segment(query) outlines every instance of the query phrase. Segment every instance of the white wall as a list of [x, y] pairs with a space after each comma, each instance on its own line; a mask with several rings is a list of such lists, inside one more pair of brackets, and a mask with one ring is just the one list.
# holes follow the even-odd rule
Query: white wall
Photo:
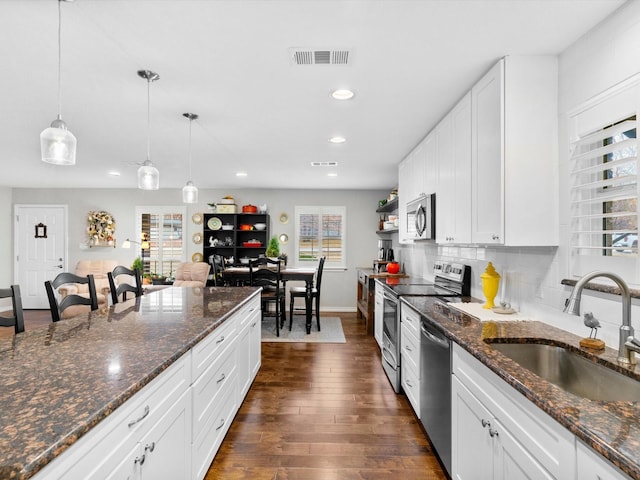
[[[469, 264], [472, 268], [472, 297], [483, 298], [480, 277], [490, 260], [501, 274], [507, 271], [506, 296], [521, 312], [584, 337], [588, 335], [589, 329], [584, 326], [581, 317], [564, 314], [562, 309], [571, 289], [561, 285], [561, 279], [569, 278], [568, 249], [568, 165], [567, 112], [640, 71], [640, 2], [634, 1], [628, 3], [559, 55], [559, 93], [560, 197], [561, 239], [559, 247], [536, 248], [476, 247], [438, 247], [433, 244], [420, 244], [399, 248], [407, 272], [413, 276], [430, 278], [434, 259], [447, 259]], [[618, 328], [621, 322], [621, 297], [587, 291], [583, 292], [581, 313], [592, 311], [604, 326], [597, 335], [612, 347], [618, 349]], [[636, 330], [640, 331], [640, 302], [634, 300], [632, 310]]]
[[[187, 260], [196, 252], [202, 252], [202, 245], [195, 245], [191, 240], [194, 233], [202, 231], [202, 225], [195, 225], [191, 220], [192, 213], [208, 211], [207, 203], [213, 203], [225, 195], [233, 195], [239, 206], [250, 203], [256, 205], [266, 203], [271, 217], [270, 233], [274, 235], [287, 233], [291, 241], [280, 249], [292, 259], [294, 255], [294, 224], [293, 214], [295, 205], [345, 205], [347, 209], [347, 269], [343, 271], [325, 270], [321, 299], [323, 309], [327, 311], [355, 311], [356, 301], [357, 267], [370, 266], [377, 253], [377, 234], [378, 216], [375, 211], [379, 200], [387, 196], [389, 191], [356, 190], [352, 191], [336, 190], [248, 190], [226, 191], [200, 189], [200, 204], [188, 206], [185, 236], [187, 247]], [[0, 189], [0, 215], [7, 234], [0, 241], [6, 246], [0, 252], [11, 252], [13, 239], [12, 204], [68, 204], [69, 248], [67, 264], [71, 271], [79, 259], [113, 259], [124, 265], [130, 265], [136, 256], [136, 249], [108, 248], [81, 248], [85, 241], [86, 213], [92, 210], [106, 210], [114, 216], [116, 221], [116, 239], [119, 244], [127, 238], [136, 238], [135, 223], [135, 206], [168, 205], [182, 206], [180, 189], [146, 192], [134, 189], [125, 190], [103, 189]], [[13, 265], [12, 256], [3, 254], [0, 260], [0, 274], [6, 278], [2, 284], [10, 284], [13, 278]], [[278, 221], [281, 212], [286, 212], [291, 220], [286, 225]]]

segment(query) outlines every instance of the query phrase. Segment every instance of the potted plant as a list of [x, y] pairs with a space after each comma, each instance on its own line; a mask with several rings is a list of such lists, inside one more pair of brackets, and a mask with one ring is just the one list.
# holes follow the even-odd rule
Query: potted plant
[[269, 258], [276, 260], [277, 260], [280, 253], [278, 238], [274, 236], [270, 240], [265, 252], [265, 255]]
[[131, 266], [131, 269], [135, 271], [136, 270], [140, 271], [142, 274], [143, 270], [143, 262], [141, 257], [139, 255], [133, 262]]
[[151, 280], [153, 285], [163, 285], [165, 282], [167, 277], [161, 274], [153, 273], [151, 275]]

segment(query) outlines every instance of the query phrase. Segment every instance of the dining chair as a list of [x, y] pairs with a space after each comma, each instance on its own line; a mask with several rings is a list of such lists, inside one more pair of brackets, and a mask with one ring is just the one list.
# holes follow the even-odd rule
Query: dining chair
[[[95, 281], [93, 275], [81, 276], [66, 272], [58, 274], [53, 280], [44, 282], [48, 297], [53, 323], [65, 318], [69, 318], [82, 313], [86, 310], [85, 306], [89, 306], [92, 311], [98, 309], [98, 300], [96, 292]], [[68, 284], [79, 284], [88, 286], [88, 293], [73, 293], [63, 294], [59, 301], [55, 292], [59, 287]]]
[[[142, 283], [142, 279], [140, 271], [136, 269], [134, 270], [118, 264], [112, 271], [107, 273], [109, 282], [111, 295], [113, 304], [117, 304], [119, 301], [119, 296], [122, 295], [122, 301], [126, 300], [127, 292], [133, 292], [136, 298], [143, 294]], [[134, 278], [135, 285], [126, 282], [118, 283], [116, 281], [119, 275], [127, 275]]]
[[13, 316], [0, 316], [0, 326], [7, 327], [13, 326], [16, 334], [19, 333], [24, 332], [24, 320], [20, 289], [19, 285], [13, 285], [8, 288], [0, 289], [0, 299], [10, 297], [12, 300]]
[[251, 286], [257, 286], [262, 287], [261, 296], [261, 305], [262, 321], [264, 321], [265, 314], [268, 310], [267, 307], [271, 304], [275, 304], [275, 309], [276, 335], [279, 336], [280, 328], [284, 325], [285, 315], [284, 309], [285, 303], [285, 291], [281, 284], [280, 266], [280, 262], [271, 260], [267, 258], [259, 258], [250, 262], [249, 267], [249, 281]]
[[[316, 282], [315, 287], [312, 287], [310, 293], [312, 304], [312, 314], [315, 309], [318, 331], [320, 331], [320, 297], [323, 269], [326, 257], [324, 256], [320, 258], [316, 278]], [[289, 291], [290, 296], [289, 323], [289, 329], [291, 332], [294, 311], [300, 311], [300, 308], [295, 309], [294, 300], [297, 298], [301, 298], [305, 299], [305, 307], [304, 312], [307, 313], [306, 308], [306, 303], [307, 291], [306, 287], [291, 287]], [[313, 303], [315, 303], [315, 307], [314, 309]]]
[[188, 287], [205, 287], [207, 283], [209, 272], [211, 268], [210, 264], [205, 262], [184, 262], [179, 264], [176, 270], [173, 286]]

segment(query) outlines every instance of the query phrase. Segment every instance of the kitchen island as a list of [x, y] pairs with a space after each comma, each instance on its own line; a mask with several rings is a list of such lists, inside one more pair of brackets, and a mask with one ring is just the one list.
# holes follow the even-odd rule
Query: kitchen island
[[[236, 409], [230, 412], [232, 418], [259, 366], [259, 327], [251, 345], [257, 340], [258, 356], [252, 355], [252, 377], [236, 368], [236, 362], [250, 358], [247, 350], [236, 356], [234, 352], [248, 345], [241, 343], [242, 331], [259, 325], [259, 289], [251, 287], [229, 288], [187, 288], [171, 287], [99, 310], [0, 340], [0, 479], [54, 478], [62, 461], [74, 463], [73, 451], [90, 442], [99, 442], [101, 437], [97, 433], [108, 435], [104, 426], [130, 407], [132, 415], [138, 416], [131, 402], [143, 393], [146, 407], [140, 416], [154, 417], [152, 401], [172, 398], [171, 402], [184, 404], [184, 436], [188, 443], [185, 456], [189, 457], [191, 448], [199, 438], [196, 429], [208, 422], [207, 417], [195, 418], [196, 413], [208, 412], [210, 399], [204, 398], [203, 412], [198, 412], [199, 380], [207, 377], [209, 366], [215, 364], [218, 356], [226, 354], [233, 374], [222, 375], [229, 388], [220, 394]], [[183, 392], [160, 389], [169, 372], [181, 379]], [[141, 422], [124, 424], [126, 431], [142, 433], [146, 427]], [[101, 458], [110, 454], [112, 445], [104, 445]], [[82, 473], [74, 471], [63, 478], [81, 478]], [[191, 472], [191, 458], [187, 458], [184, 472]], [[136, 461], [137, 468], [148, 468], [142, 462]], [[196, 465], [189, 477], [196, 478], [197, 470]], [[173, 374], [179, 365], [180, 375]], [[225, 332], [216, 339], [217, 332]], [[227, 431], [230, 420], [222, 431]]]
[[[405, 297], [403, 301], [422, 314], [426, 320], [454, 343], [453, 353], [454, 377], [461, 371], [456, 371], [456, 358], [466, 356], [478, 365], [471, 369], [473, 382], [481, 383], [488, 379], [488, 384], [498, 385], [492, 398], [511, 398], [521, 406], [518, 414], [512, 416], [516, 425], [524, 425], [522, 412], [527, 411], [536, 416], [528, 406], [534, 406], [548, 416], [544, 421], [553, 419], [559, 428], [564, 427], [566, 434], [561, 432], [555, 437], [568, 439], [568, 448], [564, 450], [548, 441], [538, 439], [528, 444], [533, 451], [540, 444], [550, 456], [560, 460], [552, 466], [562, 473], [551, 477], [558, 478], [594, 479], [599, 478], [623, 478], [620, 472], [599, 473], [603, 457], [633, 479], [640, 479], [640, 406], [638, 401], [594, 401], [571, 394], [548, 382], [492, 348], [488, 342], [538, 343], [556, 345], [565, 345], [597, 363], [603, 363], [640, 381], [640, 367], [617, 365], [617, 351], [607, 347], [603, 352], [597, 352], [581, 349], [579, 345], [580, 337], [539, 321], [481, 321], [442, 301], [431, 297]], [[466, 437], [471, 438], [470, 428], [481, 424], [475, 422], [471, 425], [462, 425]], [[479, 479], [479, 463], [467, 458]], [[479, 428], [493, 437], [484, 422]], [[540, 422], [533, 422], [528, 425], [533, 431]], [[477, 444], [475, 449], [465, 451], [469, 456], [471, 451], [480, 451]], [[549, 431], [554, 431], [554, 426], [547, 424]], [[508, 394], [501, 397], [499, 390]], [[506, 433], [498, 438], [507, 438]]]

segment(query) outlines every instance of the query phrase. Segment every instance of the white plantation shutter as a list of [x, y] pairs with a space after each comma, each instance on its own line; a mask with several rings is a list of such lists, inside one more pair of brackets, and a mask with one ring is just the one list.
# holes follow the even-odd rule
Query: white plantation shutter
[[325, 256], [326, 260], [325, 267], [344, 268], [346, 264], [346, 207], [340, 206], [295, 206], [296, 234], [296, 263], [301, 264], [308, 262], [317, 263], [320, 257]]
[[636, 121], [634, 117], [583, 136], [573, 143], [570, 166], [571, 170], [570, 176], [571, 182], [570, 198], [572, 239], [571, 246], [574, 255], [614, 256], [620, 254], [637, 256], [637, 245], [633, 247], [633, 238], [637, 239], [638, 229], [638, 221], [637, 198], [638, 198]]

